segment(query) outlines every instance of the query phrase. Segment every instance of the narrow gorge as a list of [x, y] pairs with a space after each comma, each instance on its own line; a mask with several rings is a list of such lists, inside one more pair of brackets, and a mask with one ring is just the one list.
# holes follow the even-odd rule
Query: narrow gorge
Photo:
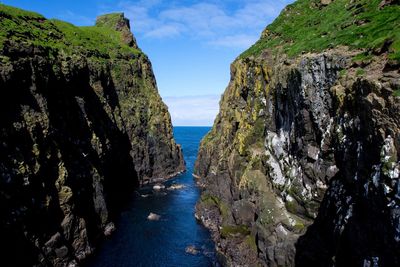
[[[0, 3], [0, 266], [12, 267], [139, 266], [269, 266], [338, 266], [389, 267], [400, 265], [400, 0], [289, 0], [276, 2], [289, 3], [275, 20], [264, 29], [259, 40], [236, 58], [230, 67], [230, 81], [220, 101], [218, 114], [212, 127], [177, 127], [160, 95], [151, 62], [138, 45], [128, 18], [121, 12], [97, 16], [95, 26], [78, 26]], [[262, 10], [249, 10], [246, 1], [206, 1], [186, 3], [155, 1], [128, 1], [112, 2], [119, 8], [124, 8], [129, 17], [137, 16], [143, 38], [160, 37], [167, 32], [171, 41], [191, 37], [191, 44], [213, 34], [212, 27], [235, 34], [234, 26], [250, 29], [237, 18], [245, 20]], [[169, 44], [165, 39], [155, 45], [165, 55], [172, 46], [180, 55], [169, 54], [168, 69], [182, 58], [194, 65], [199, 58], [186, 57], [186, 43]], [[190, 88], [188, 73], [197, 71], [197, 65], [178, 74], [181, 85]], [[200, 105], [189, 96], [175, 96], [169, 98], [187, 101], [198, 111]], [[207, 45], [231, 41], [233, 34], [209, 41]], [[210, 65], [219, 61], [196, 50]], [[206, 9], [213, 27], [201, 20]], [[248, 40], [250, 35], [239, 34], [234, 36]], [[186, 104], [185, 113], [196, 114]], [[248, 1], [263, 7], [264, 1]], [[276, 9], [279, 5], [275, 3], [269, 7]]]

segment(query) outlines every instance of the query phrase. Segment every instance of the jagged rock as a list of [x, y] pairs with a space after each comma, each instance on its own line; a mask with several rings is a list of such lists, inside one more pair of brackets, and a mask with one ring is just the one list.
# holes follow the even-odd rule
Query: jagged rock
[[[299, 56], [291, 61], [285, 59], [265, 57], [263, 53], [256, 57], [238, 58], [231, 66], [231, 81], [220, 102], [220, 111], [210, 132], [202, 141], [195, 167], [195, 174], [204, 185], [201, 199], [196, 208], [197, 216], [211, 231], [219, 252], [224, 256], [228, 265], [239, 266], [255, 261], [253, 265], [270, 266], [359, 266], [378, 263], [383, 266], [396, 266], [400, 264], [400, 237], [398, 185], [399, 179], [400, 99], [393, 95], [395, 81], [400, 77], [399, 72], [391, 72], [390, 82], [382, 84], [380, 79], [387, 76], [383, 71], [388, 59], [384, 56], [373, 59], [379, 67], [372, 65], [365, 67], [366, 75], [360, 79], [351, 63], [352, 52], [339, 49]], [[250, 235], [226, 235], [224, 230], [227, 224], [232, 228], [244, 226], [249, 228]], [[256, 240], [252, 252], [241, 245], [252, 238]], [[240, 210], [241, 203], [247, 203], [248, 208]], [[348, 72], [346, 76], [339, 73]]]
[[254, 219], [256, 212], [256, 208], [254, 204], [248, 201], [242, 199], [242, 200], [235, 201], [232, 207], [233, 217], [234, 217], [236, 222], [241, 225], [247, 225], [252, 224], [250, 223], [254, 221]]
[[115, 230], [116, 229], [114, 223], [111, 222], [107, 224], [104, 229], [104, 235], [106, 236], [110, 236]]
[[[194, 172], [204, 191], [196, 207], [196, 216], [210, 231], [225, 264], [231, 266], [400, 266], [400, 251], [399, 142], [400, 138], [399, 57], [397, 29], [399, 8], [397, 1], [370, 1], [344, 1], [321, 0], [317, 1], [297, 1], [287, 6], [275, 21], [262, 32], [261, 39], [236, 59], [231, 66], [231, 80], [220, 101], [220, 111], [211, 130], [202, 140]], [[256, 207], [249, 212], [239, 209], [238, 203], [250, 203]], [[249, 235], [228, 234], [227, 230], [248, 229]], [[357, 29], [359, 39], [356, 46], [348, 42], [354, 37], [353, 29]], [[375, 29], [381, 29], [382, 37], [369, 34]], [[253, 249], [249, 250], [242, 245], [252, 240]], [[331, 18], [336, 16], [339, 12], [334, 24]]]
[[112, 14], [108, 14], [97, 17], [96, 21], [96, 25], [102, 27], [108, 27], [113, 29], [116, 31], [121, 32], [121, 34], [122, 42], [132, 47], [137, 49], [138, 48], [136, 40], [131, 31], [130, 26], [129, 19], [127, 19], [124, 15], [124, 13], [116, 13]]
[[[112, 222], [119, 207], [140, 183], [159, 177], [171, 177], [185, 169], [181, 148], [174, 141], [170, 116], [158, 93], [150, 61], [137, 47], [136, 42], [130, 30], [129, 22], [121, 13], [98, 17], [97, 26], [82, 29], [63, 22], [48, 20], [37, 14], [0, 5], [0, 35], [8, 38], [0, 38], [0, 141], [0, 237], [2, 266], [65, 266], [79, 264], [93, 252], [93, 246], [101, 236], [110, 234], [114, 228]], [[120, 40], [114, 36], [122, 36]]]

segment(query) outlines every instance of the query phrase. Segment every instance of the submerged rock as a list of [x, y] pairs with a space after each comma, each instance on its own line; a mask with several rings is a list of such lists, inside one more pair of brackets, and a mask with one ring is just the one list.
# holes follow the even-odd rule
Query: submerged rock
[[157, 221], [162, 217], [159, 215], [154, 213], [150, 213], [147, 218], [149, 220], [153, 221]]
[[157, 184], [153, 186], [153, 189], [157, 191], [159, 191], [166, 188], [165, 185], [161, 184]]
[[185, 188], [186, 186], [182, 184], [174, 184], [170, 186], [166, 189], [169, 190], [179, 190]]
[[186, 247], [185, 252], [189, 254], [196, 255], [200, 252], [198, 250], [194, 245], [190, 245]]

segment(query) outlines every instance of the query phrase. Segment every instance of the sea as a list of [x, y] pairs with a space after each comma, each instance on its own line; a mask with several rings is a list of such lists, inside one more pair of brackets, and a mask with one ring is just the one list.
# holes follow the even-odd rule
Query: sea
[[[115, 222], [116, 230], [112, 236], [102, 242], [87, 265], [93, 267], [103, 267], [160, 266], [164, 267], [173, 266], [188, 266], [192, 267], [201, 266], [217, 266], [215, 249], [209, 231], [200, 224], [194, 217], [195, 205], [199, 198], [200, 192], [192, 175], [200, 141], [211, 127], [174, 127], [174, 138], [182, 147], [187, 168], [186, 172], [164, 183], [166, 189], [172, 185], [183, 185], [183, 188], [175, 190], [163, 190], [159, 192], [155, 191], [152, 186], [143, 187], [135, 192], [131, 199]], [[149, 213], [160, 215], [159, 220], [148, 220]], [[194, 248], [191, 254], [186, 251], [188, 247]]]

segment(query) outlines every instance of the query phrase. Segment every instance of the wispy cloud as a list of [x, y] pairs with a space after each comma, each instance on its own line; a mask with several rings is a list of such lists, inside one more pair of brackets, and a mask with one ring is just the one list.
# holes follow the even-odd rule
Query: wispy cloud
[[239, 34], [237, 35], [223, 36], [219, 38], [213, 40], [208, 43], [217, 46], [235, 48], [240, 48], [244, 49], [249, 47], [257, 41], [259, 37], [256, 35]]
[[93, 25], [94, 23], [93, 19], [92, 19], [88, 17], [77, 14], [69, 10], [65, 10], [63, 13], [58, 16], [60, 19], [64, 20], [69, 21], [74, 24], [79, 25]]
[[[209, 0], [198, 2], [184, 3], [176, 1], [151, 0], [149, 1], [135, 1], [123, 0], [118, 3], [117, 8], [124, 11], [127, 16], [131, 19], [134, 32], [141, 35], [146, 38], [171, 38], [185, 35], [209, 45], [221, 47], [246, 48], [257, 40], [263, 28], [276, 17], [282, 8], [294, 0], [250, 0], [246, 1], [232, 0], [225, 1], [215, 0]], [[104, 11], [115, 11], [114, 8], [103, 6]]]
[[171, 38], [180, 35], [184, 28], [182, 25], [176, 24], [170, 24], [168, 25], [163, 25], [156, 29], [150, 30], [149, 32], [145, 33], [145, 37], [156, 38]]
[[196, 96], [168, 97], [162, 98], [167, 105], [172, 118], [173, 125], [178, 126], [211, 126], [218, 112], [219, 108], [219, 104], [220, 95], [200, 95]]

